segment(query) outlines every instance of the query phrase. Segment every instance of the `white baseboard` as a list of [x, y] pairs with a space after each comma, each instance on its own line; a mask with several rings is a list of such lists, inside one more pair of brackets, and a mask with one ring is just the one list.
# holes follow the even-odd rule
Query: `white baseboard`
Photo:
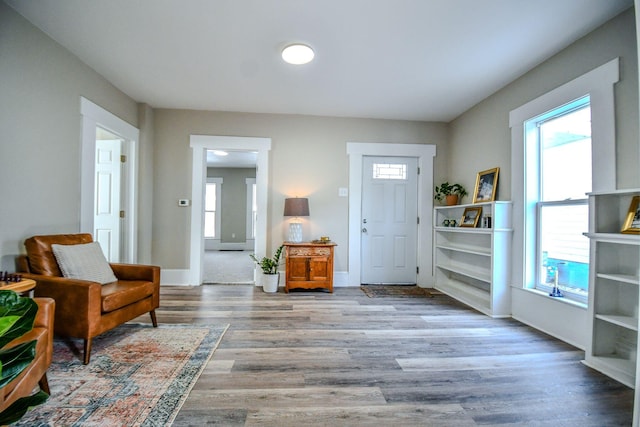
[[205, 239], [205, 250], [242, 250], [253, 251], [255, 246], [254, 240], [248, 240], [245, 242], [222, 242], [218, 239]]
[[189, 281], [190, 271], [187, 269], [161, 269], [161, 277], [160, 281], [161, 285], [175, 285], [190, 286]]
[[348, 272], [344, 271], [339, 271], [341, 272], [334, 272], [334, 287], [348, 287], [352, 286], [349, 283], [348, 276], [349, 278]]

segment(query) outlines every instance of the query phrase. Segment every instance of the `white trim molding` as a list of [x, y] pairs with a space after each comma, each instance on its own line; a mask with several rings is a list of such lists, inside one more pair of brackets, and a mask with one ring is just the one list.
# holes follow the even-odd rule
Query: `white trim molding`
[[[614, 85], [619, 79], [619, 59], [616, 58], [511, 111], [509, 115], [509, 125], [511, 129], [511, 190], [513, 205], [513, 217], [512, 266], [511, 283], [514, 288], [512, 294], [512, 316], [555, 337], [566, 341], [580, 348], [585, 348], [587, 337], [580, 331], [572, 331], [564, 326], [585, 324], [586, 311], [583, 307], [571, 306], [551, 297], [529, 291], [534, 287], [535, 273], [535, 227], [530, 226], [534, 220], [535, 206], [527, 197], [525, 177], [525, 122], [588, 95], [590, 100], [592, 131], [592, 191], [608, 191], [616, 189], [615, 124], [615, 110]], [[558, 319], [558, 312], [563, 312], [563, 322], [549, 322], [548, 319]]]

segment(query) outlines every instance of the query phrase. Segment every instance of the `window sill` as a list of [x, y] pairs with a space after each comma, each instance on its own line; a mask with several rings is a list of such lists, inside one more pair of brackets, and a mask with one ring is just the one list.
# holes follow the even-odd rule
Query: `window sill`
[[587, 308], [587, 304], [561, 297], [560, 298], [556, 297], [552, 297], [548, 295], [548, 293], [535, 289], [528, 288], [524, 288], [525, 291], [529, 292], [548, 299], [561, 303], [567, 304], [574, 307], [586, 310]]

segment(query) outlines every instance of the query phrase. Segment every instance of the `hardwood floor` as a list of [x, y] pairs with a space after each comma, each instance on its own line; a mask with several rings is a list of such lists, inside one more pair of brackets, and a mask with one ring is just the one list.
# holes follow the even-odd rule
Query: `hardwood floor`
[[199, 287], [162, 287], [161, 307], [157, 312], [159, 322], [231, 324], [218, 348], [191, 392], [175, 421], [175, 426], [225, 425], [229, 426], [430, 426], [517, 425], [550, 426], [630, 426], [632, 417], [633, 390], [583, 365], [584, 352], [511, 319], [493, 319], [478, 313], [442, 294], [429, 298], [369, 298], [358, 288], [336, 288], [334, 294], [313, 291], [267, 294], [252, 285], [207, 285]]

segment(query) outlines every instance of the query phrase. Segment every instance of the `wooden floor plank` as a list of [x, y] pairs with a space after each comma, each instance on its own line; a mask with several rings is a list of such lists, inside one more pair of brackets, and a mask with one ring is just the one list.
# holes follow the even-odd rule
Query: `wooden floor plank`
[[[156, 312], [160, 323], [226, 324], [230, 326], [176, 418], [174, 426], [198, 426], [210, 424], [229, 426], [503, 426], [522, 425], [545, 426], [629, 426], [632, 418], [633, 390], [583, 365], [584, 352], [511, 319], [495, 319], [485, 316], [442, 294], [435, 294], [433, 298], [369, 298], [358, 288], [335, 288], [333, 294], [313, 291], [267, 294], [252, 285], [207, 285], [199, 287], [161, 287], [161, 306]], [[149, 322], [149, 316], [141, 316], [136, 322]]]

